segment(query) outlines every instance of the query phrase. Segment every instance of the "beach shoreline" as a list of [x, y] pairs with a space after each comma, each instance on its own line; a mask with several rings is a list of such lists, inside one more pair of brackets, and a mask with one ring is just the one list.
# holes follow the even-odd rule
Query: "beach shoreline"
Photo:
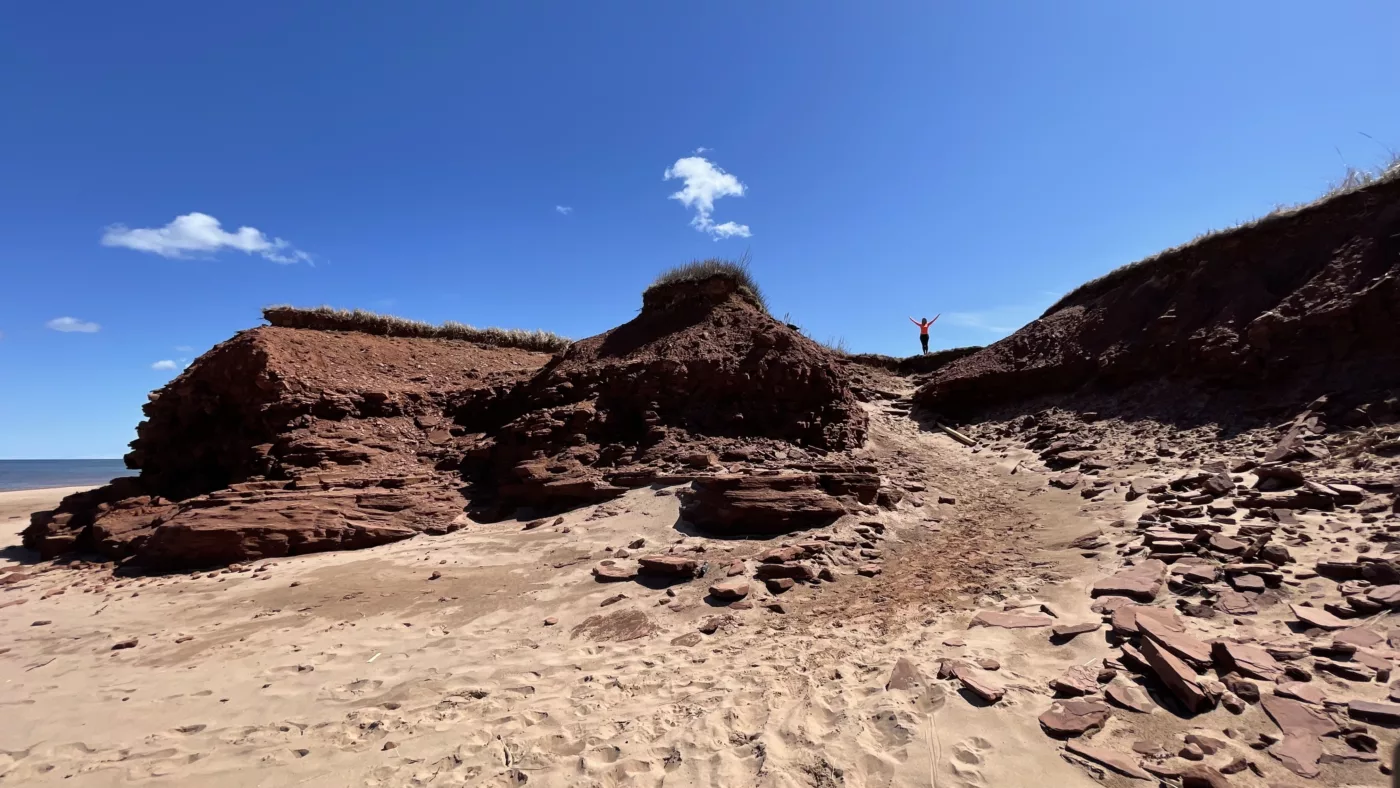
[[5, 535], [4, 543], [5, 547], [19, 544], [19, 534], [29, 523], [29, 514], [55, 508], [61, 500], [69, 495], [94, 488], [95, 484], [82, 486], [48, 487], [20, 490], [0, 491], [0, 527]]

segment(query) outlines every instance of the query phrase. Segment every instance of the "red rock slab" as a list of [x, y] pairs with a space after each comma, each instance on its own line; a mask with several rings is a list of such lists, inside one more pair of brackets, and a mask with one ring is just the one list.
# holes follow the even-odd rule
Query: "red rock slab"
[[1327, 701], [1328, 697], [1318, 683], [1308, 682], [1297, 682], [1290, 681], [1279, 683], [1274, 689], [1274, 693], [1280, 697], [1293, 699], [1315, 705], [1322, 705]]
[[640, 573], [658, 576], [675, 577], [693, 577], [699, 567], [699, 563], [696, 559], [682, 556], [670, 555], [652, 555], [638, 558]]
[[1107, 595], [1125, 596], [1143, 602], [1150, 602], [1154, 600], [1161, 589], [1166, 569], [1166, 564], [1156, 559], [1149, 559], [1128, 569], [1096, 582], [1091, 589], [1091, 596], [1097, 597]]
[[750, 593], [750, 585], [746, 578], [740, 577], [731, 577], [711, 585], [709, 589], [710, 594], [717, 599], [729, 601], [745, 598]]
[[989, 703], [996, 703], [1004, 696], [1005, 690], [1001, 687], [986, 680], [980, 675], [981, 671], [966, 663], [959, 662], [952, 665], [952, 675], [968, 690]]
[[1209, 540], [1209, 545], [1211, 549], [1228, 554], [1237, 554], [1242, 553], [1249, 547], [1246, 543], [1218, 533], [1211, 536]]
[[1141, 632], [1138, 622], [1138, 616], [1144, 616], [1155, 617], [1161, 621], [1163, 625], [1177, 630], [1184, 631], [1185, 625], [1178, 614], [1172, 609], [1160, 607], [1131, 604], [1120, 606], [1112, 611], [1111, 625], [1115, 632], [1124, 635], [1133, 635]]
[[636, 578], [636, 574], [634, 570], [625, 568], [617, 565], [599, 565], [592, 570], [592, 574], [598, 582], [615, 582], [630, 581]]
[[973, 618], [969, 624], [969, 628], [983, 626], [1013, 629], [1020, 628], [1034, 628], [1053, 625], [1054, 619], [1048, 615], [1012, 613], [997, 611], [980, 611]]
[[1192, 712], [1202, 711], [1210, 707], [1212, 703], [1199, 683], [1196, 673], [1182, 660], [1150, 638], [1144, 637], [1141, 643], [1141, 652], [1149, 665], [1172, 693]]
[[771, 548], [762, 552], [755, 556], [756, 560], [765, 563], [784, 563], [797, 560], [805, 556], [805, 550], [799, 547], [793, 546], [778, 547]]
[[1092, 621], [1074, 624], [1063, 624], [1055, 625], [1052, 629], [1052, 637], [1059, 640], [1069, 640], [1079, 635], [1093, 632], [1098, 630], [1102, 626], [1101, 622], [1094, 622]]
[[1328, 612], [1319, 608], [1314, 608], [1296, 604], [1291, 604], [1290, 608], [1297, 619], [1308, 626], [1328, 630], [1340, 630], [1350, 628], [1352, 625]]
[[1233, 671], [1247, 677], [1267, 681], [1275, 681], [1283, 676], [1283, 668], [1261, 647], [1249, 644], [1235, 643], [1227, 641], [1215, 641], [1210, 650], [1218, 671], [1222, 675]]
[[1139, 766], [1138, 760], [1124, 753], [1097, 747], [1084, 745], [1073, 739], [1066, 743], [1068, 751], [1103, 765], [1119, 773], [1132, 778], [1151, 781], [1153, 777]]
[[1284, 734], [1283, 740], [1270, 749], [1270, 753], [1287, 768], [1300, 776], [1308, 778], [1316, 777], [1320, 772], [1318, 764], [1323, 754], [1321, 737], [1337, 733], [1337, 726], [1321, 709], [1275, 695], [1262, 697], [1261, 705], [1267, 715], [1271, 718]]
[[1231, 782], [1222, 772], [1215, 768], [1204, 764], [1194, 764], [1185, 768], [1180, 775], [1182, 788], [1229, 788]]
[[1046, 733], [1057, 738], [1065, 738], [1079, 736], [1102, 727], [1111, 715], [1110, 707], [1099, 701], [1074, 699], [1057, 701], [1039, 717], [1039, 721]]
[[1375, 587], [1368, 590], [1366, 596], [1370, 601], [1391, 608], [1400, 607], [1400, 585], [1393, 584]]
[[886, 690], [899, 690], [908, 691], [921, 689], [927, 686], [927, 680], [917, 666], [907, 658], [902, 657], [897, 660], [886, 686]]
[[1145, 637], [1154, 641], [1178, 657], [1198, 668], [1204, 668], [1211, 664], [1211, 647], [1202, 641], [1186, 633], [1184, 626], [1175, 627], [1169, 622], [1157, 616], [1151, 615], [1138, 615], [1137, 620], [1138, 629]]
[[1084, 665], [1071, 666], [1063, 675], [1049, 681], [1049, 687], [1053, 690], [1066, 696], [1080, 696], [1094, 693], [1099, 690], [1099, 684], [1098, 677], [1101, 669]]
[[1232, 616], [1256, 614], [1259, 610], [1251, 599], [1238, 591], [1226, 589], [1221, 591], [1216, 601], [1216, 608], [1222, 612]]
[[1400, 725], [1400, 704], [1362, 700], [1351, 700], [1348, 705], [1349, 716], [1353, 719], [1372, 722], [1390, 727]]
[[1350, 627], [1334, 633], [1334, 644], [1344, 644], [1362, 648], [1372, 648], [1385, 642], [1385, 638], [1373, 631], [1362, 627]]
[[1140, 713], [1150, 713], [1156, 706], [1147, 693], [1140, 688], [1127, 684], [1115, 682], [1109, 685], [1105, 693], [1109, 700], [1123, 708]]

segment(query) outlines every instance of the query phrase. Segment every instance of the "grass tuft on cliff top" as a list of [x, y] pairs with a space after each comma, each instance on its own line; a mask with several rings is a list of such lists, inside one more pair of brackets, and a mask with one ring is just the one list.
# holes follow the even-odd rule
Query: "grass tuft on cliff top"
[[351, 331], [381, 336], [464, 340], [486, 345], [545, 352], [558, 352], [572, 344], [569, 339], [547, 331], [497, 328], [479, 328], [452, 321], [437, 325], [358, 309], [348, 310], [329, 307], [299, 308], [286, 305], [268, 306], [262, 310], [263, 317], [271, 326], [328, 331]]
[[1144, 259], [1122, 266], [1083, 284], [1063, 296], [1043, 313], [1043, 317], [1061, 309], [1078, 299], [1101, 293], [1122, 282], [1138, 271], [1158, 265], [1164, 260], [1211, 239], [1243, 230], [1267, 225], [1342, 196], [1356, 192], [1372, 185], [1400, 180], [1400, 154], [1391, 153], [1387, 162], [1373, 169], [1347, 168], [1343, 178], [1331, 184], [1323, 194], [1310, 202], [1289, 206], [1280, 206], [1264, 216], [1228, 228], [1206, 232], [1181, 245], [1164, 250]]
[[660, 287], [687, 282], [697, 282], [718, 276], [729, 278], [738, 285], [739, 292], [751, 298], [764, 312], [768, 312], [768, 306], [760, 288], [750, 271], [749, 258], [747, 253], [737, 261], [714, 258], [693, 261], [664, 271], [649, 285], [644, 294]]

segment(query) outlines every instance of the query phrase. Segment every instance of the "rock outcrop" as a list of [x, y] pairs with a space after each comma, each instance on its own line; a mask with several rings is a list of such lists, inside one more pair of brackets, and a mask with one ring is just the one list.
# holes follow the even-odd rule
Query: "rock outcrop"
[[484, 494], [498, 497], [501, 516], [519, 506], [547, 508], [594, 502], [618, 495], [626, 488], [669, 478], [680, 481], [719, 468], [722, 461], [747, 463], [767, 457], [819, 456], [857, 447], [864, 441], [868, 419], [851, 391], [847, 372], [830, 351], [770, 316], [728, 276], [649, 288], [638, 317], [604, 334], [578, 341], [523, 385], [473, 391], [457, 404], [457, 424], [482, 437], [463, 459], [463, 468]]
[[[126, 462], [142, 474], [64, 500], [56, 511], [34, 515], [23, 541], [47, 558], [77, 549], [157, 569], [202, 567], [266, 557], [373, 546], [422, 533], [446, 533], [467, 523], [466, 510], [486, 521], [529, 510], [553, 510], [606, 500], [632, 487], [759, 470], [769, 461], [778, 467], [811, 470], [797, 475], [811, 483], [775, 488], [739, 507], [761, 528], [784, 530], [828, 523], [845, 512], [845, 503], [874, 501], [880, 478], [845, 464], [823, 465], [823, 460], [863, 443], [867, 423], [844, 368], [830, 351], [773, 318], [729, 276], [655, 286], [645, 293], [641, 315], [610, 332], [575, 343], [559, 355], [440, 337], [401, 337], [350, 331], [272, 326], [245, 331], [207, 353], [161, 391], [152, 394]], [[708, 516], [720, 528], [727, 515]]]
[[549, 354], [451, 340], [395, 338], [352, 332], [263, 327], [242, 332], [211, 350], [163, 389], [152, 394], [126, 464], [142, 474], [66, 498], [55, 511], [34, 515], [23, 543], [48, 558], [77, 549], [160, 569], [208, 566], [258, 558], [373, 546], [424, 532], [445, 533], [459, 526], [465, 502], [454, 459], [466, 434], [445, 415], [466, 390], [523, 380], [549, 360]]
[[696, 480], [690, 490], [683, 493], [682, 517], [692, 524], [713, 533], [725, 535], [753, 535], [785, 533], [828, 525], [847, 512], [842, 497], [849, 503], [869, 503], [875, 500], [881, 482], [871, 468], [826, 468], [817, 473], [725, 474]]
[[917, 395], [918, 403], [942, 413], [960, 414], [1046, 395], [1159, 381], [1244, 389], [1296, 404], [1326, 391], [1382, 389], [1400, 384], [1400, 347], [1394, 326], [1400, 325], [1400, 177], [1391, 179], [1299, 209], [1273, 215], [1244, 228], [1223, 232], [1113, 272], [1070, 293], [1037, 320], [999, 342], [938, 369]]

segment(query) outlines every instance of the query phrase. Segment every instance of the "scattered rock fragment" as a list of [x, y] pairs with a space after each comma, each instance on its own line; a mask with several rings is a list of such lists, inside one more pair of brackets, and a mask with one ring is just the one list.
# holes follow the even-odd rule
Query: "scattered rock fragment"
[[1053, 626], [1052, 631], [1052, 639], [1059, 641], [1068, 641], [1079, 635], [1093, 632], [1098, 630], [1103, 625], [1099, 622], [1091, 622], [1093, 621], [1074, 624], [1058, 624]]
[[639, 573], [660, 577], [681, 578], [687, 578], [695, 576], [699, 568], [699, 562], [693, 558], [675, 555], [653, 555], [638, 558]]
[[1156, 674], [1173, 694], [1189, 711], [1198, 712], [1206, 709], [1213, 704], [1198, 681], [1196, 673], [1180, 658], [1160, 646], [1152, 638], [1143, 638], [1141, 645], [1141, 653]]
[[1039, 717], [1039, 722], [1047, 734], [1057, 738], [1065, 738], [1079, 736], [1102, 727], [1111, 715], [1110, 707], [1099, 701], [1079, 699], [1056, 700], [1050, 708]]
[[1323, 754], [1322, 737], [1334, 734], [1338, 730], [1334, 722], [1320, 709], [1297, 701], [1276, 696], [1267, 696], [1260, 702], [1263, 709], [1283, 733], [1283, 739], [1268, 751], [1292, 772], [1306, 778], [1316, 777], [1320, 772], [1318, 764]]
[[901, 657], [896, 662], [886, 686], [886, 690], [899, 690], [908, 691], [920, 689], [927, 686], [927, 681], [916, 665], [907, 658]]
[[1005, 693], [1004, 689], [980, 675], [981, 671], [967, 663], [959, 661], [953, 664], [951, 670], [953, 677], [957, 679], [965, 689], [988, 703], [993, 704], [1001, 700]]
[[1081, 744], [1078, 740], [1072, 739], [1066, 745], [1067, 751], [1106, 766], [1114, 771], [1129, 777], [1142, 780], [1152, 780], [1152, 775], [1142, 769], [1138, 762], [1133, 758], [1125, 754], [1108, 749]]
[[1291, 604], [1290, 608], [1297, 619], [1308, 626], [1328, 630], [1335, 630], [1348, 629], [1352, 625], [1321, 609], [1297, 604]]
[[710, 586], [709, 593], [718, 600], [731, 601], [741, 599], [747, 596], [750, 591], [750, 585], [748, 580], [742, 577], [730, 577]]
[[1097, 597], [1106, 595], [1123, 596], [1142, 602], [1151, 602], [1155, 599], [1161, 588], [1167, 565], [1158, 559], [1149, 559], [1128, 569], [1096, 582], [1091, 589], [1091, 596]]
[[973, 618], [969, 624], [969, 628], [980, 627], [994, 627], [1011, 629], [1022, 628], [1033, 628], [1051, 626], [1055, 620], [1049, 616], [1042, 614], [1034, 614], [1014, 613], [998, 611], [979, 611]]
[[592, 571], [594, 578], [599, 582], [618, 582], [635, 580], [636, 572], [617, 565], [611, 565], [603, 564], [595, 567]]

